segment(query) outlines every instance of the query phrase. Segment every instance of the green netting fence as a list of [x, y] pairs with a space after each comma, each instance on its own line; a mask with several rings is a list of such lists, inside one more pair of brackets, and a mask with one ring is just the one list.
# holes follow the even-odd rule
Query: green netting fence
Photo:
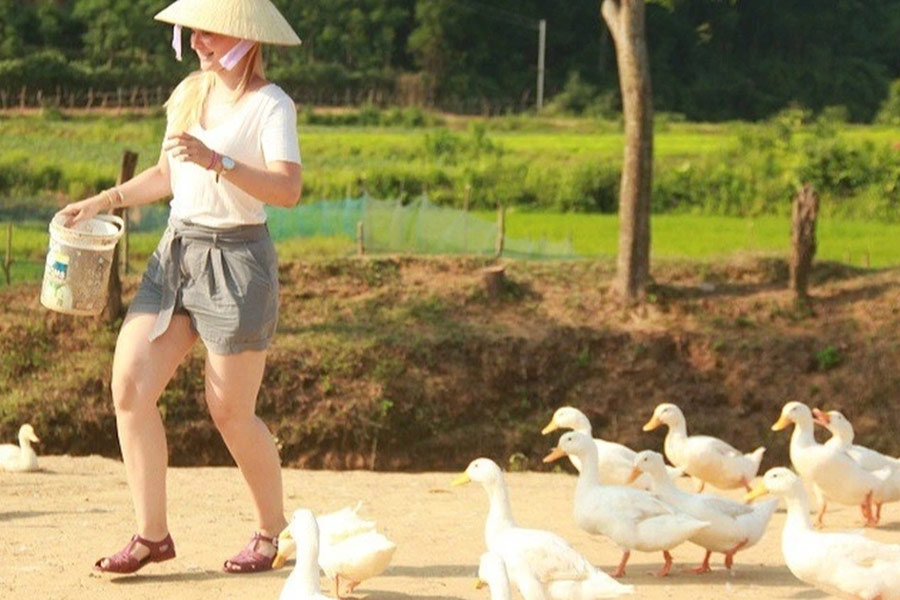
[[[435, 205], [423, 197], [408, 203], [363, 197], [332, 201], [320, 201], [290, 209], [272, 208], [269, 212], [269, 226], [275, 240], [304, 236], [346, 236], [356, 240], [359, 224], [362, 229], [362, 239], [366, 253], [453, 254], [493, 255], [497, 250], [498, 224], [481, 218], [466, 211]], [[502, 255], [519, 258], [548, 259], [578, 258], [570, 241], [522, 240], [504, 236]]]
[[[350, 244], [341, 243], [339, 252], [355, 245], [358, 229], [362, 231], [362, 242], [366, 254], [416, 254], [421, 255], [460, 254], [494, 256], [497, 248], [498, 226], [496, 218], [488, 219], [466, 211], [435, 205], [423, 197], [407, 202], [360, 197], [337, 200], [322, 200], [287, 209], [267, 206], [268, 224], [275, 241], [321, 238], [345, 238]], [[33, 207], [20, 202], [10, 209], [0, 197], [0, 271], [0, 286], [5, 285], [7, 276], [16, 281], [41, 279], [44, 267], [44, 257], [48, 241], [47, 224], [58, 207], [52, 202], [35, 202]], [[573, 249], [571, 240], [520, 239], [504, 236], [502, 255], [511, 258], [540, 259], [566, 259], [581, 258]], [[129, 209], [130, 232], [156, 234], [165, 228], [170, 209], [165, 202]], [[11, 224], [11, 232], [9, 273], [5, 259], [8, 231]]]
[[[493, 255], [497, 249], [498, 227], [496, 220], [488, 221], [467, 211], [439, 206], [422, 197], [406, 203], [361, 197], [338, 200], [322, 200], [288, 209], [267, 206], [269, 230], [276, 241], [319, 236], [357, 239], [358, 225], [362, 225], [362, 239], [366, 253], [455, 254]], [[517, 258], [546, 259], [578, 258], [570, 241], [524, 240], [504, 236], [502, 255]], [[156, 206], [151, 209], [143, 208], [140, 214], [133, 215], [133, 230], [148, 231], [164, 228], [168, 210], [168, 206]]]

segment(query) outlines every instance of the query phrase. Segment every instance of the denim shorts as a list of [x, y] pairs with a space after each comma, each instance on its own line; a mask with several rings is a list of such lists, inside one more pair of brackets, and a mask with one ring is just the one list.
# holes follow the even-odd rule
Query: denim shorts
[[197, 332], [209, 351], [215, 354], [234, 354], [249, 350], [262, 350], [267, 348], [275, 332], [278, 313], [278, 284], [276, 252], [266, 225], [249, 225], [226, 229], [210, 228], [172, 219], [149, 261], [138, 290], [129, 308], [129, 313], [153, 313], [158, 314], [150, 342], [167, 330], [172, 314], [185, 314], [189, 316], [192, 329]]

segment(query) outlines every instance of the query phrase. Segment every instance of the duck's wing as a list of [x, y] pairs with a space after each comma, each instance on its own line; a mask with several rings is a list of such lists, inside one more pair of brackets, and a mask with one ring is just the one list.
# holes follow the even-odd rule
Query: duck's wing
[[726, 458], [735, 458], [744, 456], [741, 452], [726, 442], [716, 437], [701, 435], [703, 436], [691, 436], [691, 440], [703, 447], [705, 451], [717, 454]]
[[564, 539], [548, 531], [532, 529], [514, 528], [502, 534], [497, 550], [503, 557], [505, 562], [513, 568], [527, 568], [532, 575], [543, 583], [561, 580], [582, 580], [587, 578], [597, 570]]
[[754, 508], [749, 505], [741, 504], [728, 499], [715, 496], [711, 494], [703, 494], [698, 497], [705, 505], [714, 510], [730, 517], [735, 518], [752, 513]]

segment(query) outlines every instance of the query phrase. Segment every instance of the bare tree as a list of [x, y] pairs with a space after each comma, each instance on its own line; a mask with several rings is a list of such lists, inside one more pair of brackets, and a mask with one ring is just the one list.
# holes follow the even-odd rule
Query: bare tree
[[613, 288], [624, 300], [634, 301], [640, 297], [650, 281], [650, 201], [652, 177], [653, 143], [653, 116], [649, 60], [645, 32], [645, 0], [602, 0], [601, 13], [610, 31], [615, 48], [624, 115], [625, 141], [623, 168], [621, 180], [619, 216], [620, 222], [617, 267]]
[[796, 300], [804, 300], [808, 298], [808, 288], [809, 276], [816, 251], [816, 225], [819, 209], [819, 199], [812, 185], [808, 183], [803, 186], [794, 199], [792, 217], [792, 242], [789, 262], [790, 280], [790, 288], [794, 291]]

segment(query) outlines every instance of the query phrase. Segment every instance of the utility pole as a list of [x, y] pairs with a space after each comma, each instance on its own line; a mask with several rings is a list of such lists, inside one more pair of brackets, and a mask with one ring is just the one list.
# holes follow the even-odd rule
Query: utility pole
[[546, 20], [542, 18], [539, 22], [539, 47], [538, 58], [537, 81], [537, 96], [536, 107], [539, 112], [543, 106], [544, 86], [545, 51], [546, 25]]

